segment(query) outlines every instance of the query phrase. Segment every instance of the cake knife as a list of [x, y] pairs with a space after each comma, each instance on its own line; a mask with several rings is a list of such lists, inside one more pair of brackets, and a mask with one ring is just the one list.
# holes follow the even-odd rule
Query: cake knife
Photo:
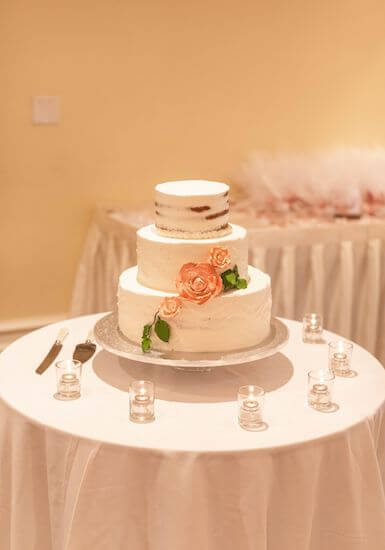
[[89, 333], [85, 342], [76, 345], [73, 355], [73, 359], [82, 362], [80, 363], [84, 363], [92, 357], [96, 350], [96, 344], [92, 341], [93, 333], [93, 329]]
[[52, 346], [48, 353], [39, 366], [35, 371], [38, 374], [42, 374], [51, 364], [57, 356], [62, 348], [64, 339], [68, 334], [69, 332], [67, 328], [62, 328], [59, 332], [54, 344]]

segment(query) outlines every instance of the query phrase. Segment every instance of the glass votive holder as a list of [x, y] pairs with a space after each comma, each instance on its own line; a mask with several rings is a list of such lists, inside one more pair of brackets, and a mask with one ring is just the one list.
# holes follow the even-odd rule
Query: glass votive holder
[[322, 323], [322, 317], [320, 314], [312, 313], [307, 313], [303, 318], [303, 342], [310, 343], [316, 343], [321, 341], [322, 339], [323, 328]]
[[80, 391], [81, 389], [82, 362], [76, 360], [68, 359], [59, 361], [55, 365], [56, 369], [57, 391], [54, 395], [55, 398], [59, 400], [66, 401], [78, 399], [81, 395]]
[[316, 369], [308, 372], [308, 404], [314, 409], [325, 412], [331, 412], [339, 408], [332, 402], [332, 394], [334, 378], [334, 374], [328, 369]]
[[261, 431], [267, 428], [267, 424], [263, 420], [263, 410], [265, 393], [262, 387], [254, 385], [246, 385], [240, 387], [238, 391], [238, 417], [239, 425], [244, 429], [250, 431]]
[[151, 422], [155, 419], [154, 412], [154, 398], [155, 394], [153, 381], [148, 380], [137, 380], [132, 382], [130, 389], [130, 420], [137, 423], [147, 423]]
[[333, 341], [328, 343], [329, 353], [329, 368], [336, 376], [347, 377], [353, 377], [357, 375], [357, 373], [351, 369], [351, 364], [353, 348], [353, 343], [343, 340]]

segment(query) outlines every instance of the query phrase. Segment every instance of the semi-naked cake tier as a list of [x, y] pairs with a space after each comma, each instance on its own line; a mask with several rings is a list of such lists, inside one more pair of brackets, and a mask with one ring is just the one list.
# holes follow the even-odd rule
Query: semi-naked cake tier
[[[152, 338], [152, 347], [157, 350], [195, 352], [228, 351], [254, 346], [268, 337], [270, 331], [271, 297], [270, 276], [249, 265], [249, 282], [247, 288], [221, 294], [203, 305], [200, 305], [184, 300], [182, 310], [175, 318], [168, 320], [171, 330], [170, 341], [164, 342], [153, 333]], [[177, 296], [177, 293], [166, 292], [142, 285], [138, 280], [138, 266], [125, 270], [119, 278], [118, 303], [119, 329], [129, 340], [140, 344], [144, 325], [150, 323], [164, 298]]]
[[199, 239], [216, 237], [230, 233], [231, 229], [229, 225], [229, 188], [226, 184], [218, 182], [208, 182], [204, 180], [186, 180], [182, 182], [178, 181], [159, 184], [155, 187], [155, 224], [159, 233], [172, 237], [187, 239], [195, 238]]
[[[247, 231], [242, 227], [235, 225], [230, 225], [231, 233], [225, 236], [208, 239], [180, 239], [159, 235], [155, 225], [149, 225], [137, 231], [138, 282], [147, 287], [168, 292], [175, 292], [175, 280], [181, 266], [189, 262], [201, 263], [209, 261], [209, 255], [211, 247], [225, 247], [230, 255], [232, 265], [237, 265], [240, 277], [248, 279], [248, 258]], [[226, 268], [219, 270], [223, 272]]]

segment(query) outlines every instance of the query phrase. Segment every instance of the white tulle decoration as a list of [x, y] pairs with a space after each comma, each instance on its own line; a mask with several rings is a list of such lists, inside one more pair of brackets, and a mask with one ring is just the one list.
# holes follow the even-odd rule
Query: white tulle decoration
[[262, 220], [265, 215], [268, 222], [283, 220], [288, 221], [292, 218], [331, 218], [338, 216], [358, 217], [362, 214], [385, 217], [385, 149], [345, 149], [307, 154], [284, 154], [274, 155], [257, 152], [250, 155], [235, 180], [243, 198], [236, 204], [235, 209], [259, 215]]

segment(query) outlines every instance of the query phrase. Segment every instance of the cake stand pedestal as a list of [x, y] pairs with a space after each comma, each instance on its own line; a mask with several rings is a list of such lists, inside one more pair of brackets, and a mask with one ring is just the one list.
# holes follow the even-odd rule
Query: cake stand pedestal
[[98, 344], [107, 351], [116, 355], [136, 361], [154, 365], [172, 367], [178, 371], [208, 373], [215, 367], [220, 367], [237, 365], [247, 363], [273, 355], [286, 344], [289, 336], [289, 331], [285, 324], [277, 318], [271, 318], [271, 328], [269, 336], [258, 345], [240, 350], [235, 350], [228, 352], [168, 352], [152, 350], [146, 353], [142, 352], [141, 346], [127, 339], [119, 330], [117, 312], [112, 312], [103, 317], [94, 326], [94, 336]]

